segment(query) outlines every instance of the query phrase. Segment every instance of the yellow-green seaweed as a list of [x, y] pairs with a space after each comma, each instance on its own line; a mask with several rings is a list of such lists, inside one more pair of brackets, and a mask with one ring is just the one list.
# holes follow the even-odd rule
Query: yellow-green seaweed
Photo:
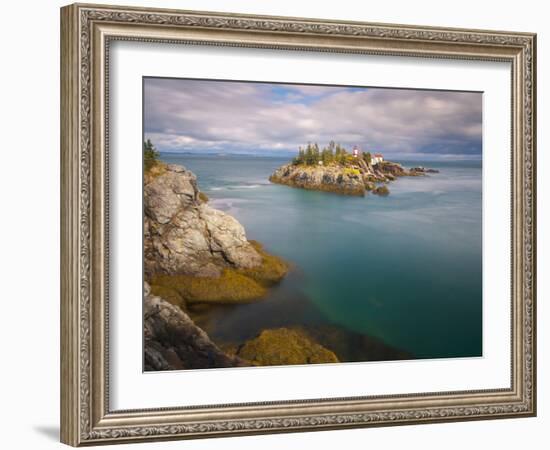
[[256, 338], [248, 341], [238, 349], [237, 355], [255, 365], [281, 365], [304, 364], [329, 363], [335, 363], [339, 362], [336, 354], [317, 343], [304, 332], [300, 329], [284, 328], [263, 330]]

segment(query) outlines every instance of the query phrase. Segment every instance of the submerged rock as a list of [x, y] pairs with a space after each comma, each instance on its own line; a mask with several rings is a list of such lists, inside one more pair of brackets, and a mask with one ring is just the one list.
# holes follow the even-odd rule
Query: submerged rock
[[283, 328], [263, 330], [256, 338], [248, 341], [238, 349], [237, 355], [255, 365], [283, 365], [304, 364], [327, 363], [337, 363], [339, 361], [335, 353], [319, 344], [309, 337], [306, 333], [299, 329]]
[[235, 270], [226, 269], [217, 277], [201, 277], [189, 275], [152, 275], [151, 280], [154, 292], [163, 292], [162, 290], [177, 294], [167, 298], [170, 300], [175, 299], [178, 306], [200, 303], [216, 303], [220, 304], [249, 303], [260, 299], [266, 295], [268, 289], [255, 280]]
[[350, 331], [334, 325], [307, 326], [307, 332], [309, 336], [321, 345], [335, 353], [341, 362], [378, 361], [401, 360], [409, 360], [415, 358], [413, 354], [388, 345], [379, 339], [372, 336]]

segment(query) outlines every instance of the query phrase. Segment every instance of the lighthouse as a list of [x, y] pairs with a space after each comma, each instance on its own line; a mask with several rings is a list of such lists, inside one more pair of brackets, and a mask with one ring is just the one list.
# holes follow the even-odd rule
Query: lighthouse
[[357, 147], [358, 146], [354, 146], [353, 151], [353, 157], [357, 158], [359, 153], [359, 151]]

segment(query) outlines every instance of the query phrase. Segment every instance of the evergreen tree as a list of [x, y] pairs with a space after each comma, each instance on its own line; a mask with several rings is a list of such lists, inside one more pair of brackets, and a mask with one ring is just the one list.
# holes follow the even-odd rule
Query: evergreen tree
[[[347, 152], [345, 148], [339, 144], [337, 144], [333, 141], [330, 141], [327, 147], [320, 150], [318, 143], [309, 143], [304, 147], [299, 147], [297, 156], [292, 159], [292, 164], [297, 165], [317, 165], [320, 161], [325, 165], [336, 163], [342, 165], [347, 165], [354, 161], [351, 154]], [[370, 153], [363, 153], [362, 156], [366, 161], [369, 161]], [[148, 144], [144, 142], [144, 148]]]
[[307, 144], [305, 155], [305, 163], [308, 165], [312, 165], [315, 163], [314, 159], [313, 146], [309, 143]]
[[302, 147], [299, 147], [298, 155], [292, 160], [293, 165], [297, 165], [304, 164], [305, 156], [305, 155], [304, 151]]
[[335, 161], [339, 164], [345, 164], [346, 160], [346, 156], [347, 152], [346, 151], [340, 144], [336, 144], [335, 149], [336, 149], [335, 156]]
[[313, 151], [313, 164], [318, 164], [318, 163], [320, 160], [320, 152], [319, 147], [317, 143], [316, 142], [313, 146], [312, 153]]
[[338, 164], [340, 162], [341, 156], [341, 149], [339, 145], [337, 145], [335, 149], [335, 160]]
[[149, 138], [143, 144], [143, 151], [144, 171], [148, 171], [159, 162], [158, 161], [160, 155], [153, 144]]

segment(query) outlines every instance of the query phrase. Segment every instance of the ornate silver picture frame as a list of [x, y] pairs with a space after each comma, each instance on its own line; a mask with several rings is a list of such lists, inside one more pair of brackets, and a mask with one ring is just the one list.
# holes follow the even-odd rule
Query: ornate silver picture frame
[[[61, 8], [61, 408], [61, 441], [72, 446], [269, 433], [532, 416], [536, 415], [536, 153], [536, 35], [529, 33], [442, 28], [219, 13], [75, 4]], [[110, 405], [109, 366], [109, 182], [109, 69], [110, 46], [120, 40], [165, 44], [200, 45], [283, 50], [448, 59], [507, 62], [511, 67], [511, 180], [511, 299], [502, 299], [510, 302], [511, 318], [511, 385], [507, 388], [443, 392], [410, 393], [397, 395], [297, 400], [226, 404], [131, 410], [113, 410]]]

